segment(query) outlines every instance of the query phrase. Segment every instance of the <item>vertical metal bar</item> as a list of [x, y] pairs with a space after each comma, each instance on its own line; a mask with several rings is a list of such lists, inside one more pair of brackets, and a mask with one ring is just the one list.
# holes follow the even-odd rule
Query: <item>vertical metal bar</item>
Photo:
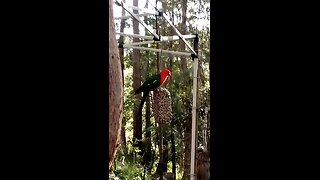
[[193, 82], [193, 99], [192, 116], [192, 130], [191, 147], [191, 164], [190, 175], [190, 179], [193, 180], [195, 179], [195, 148], [196, 126], [196, 108], [197, 86], [197, 78], [198, 62], [198, 58], [194, 58], [193, 65], [194, 70], [193, 75], [194, 73]]
[[[196, 116], [197, 104], [197, 94], [198, 84], [197, 86], [198, 80], [198, 57], [196, 56], [194, 57], [193, 58], [193, 70], [194, 68], [193, 77], [193, 97], [192, 116], [192, 121], [191, 148], [191, 153], [190, 176], [190, 180], [194, 180], [195, 178], [195, 158], [196, 140], [196, 129], [197, 120]], [[196, 37], [194, 40], [194, 49], [198, 50], [198, 36], [196, 36]]]

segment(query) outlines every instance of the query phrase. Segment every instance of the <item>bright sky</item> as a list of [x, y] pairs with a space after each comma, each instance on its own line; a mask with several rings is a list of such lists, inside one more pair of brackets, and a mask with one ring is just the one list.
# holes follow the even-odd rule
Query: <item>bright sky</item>
[[[205, 13], [200, 13], [199, 18], [198, 18], [193, 22], [189, 22], [193, 24], [193, 26], [197, 26], [199, 28], [197, 29], [202, 29], [204, 27], [210, 27], [210, 21], [206, 18], [202, 18], [207, 16], [206, 15]], [[114, 5], [114, 17], [121, 17], [122, 15], [122, 7], [115, 4]], [[152, 5], [148, 4], [150, 5], [146, 8], [152, 12], [155, 12], [153, 5], [156, 6], [156, 0], [149, 0], [149, 3], [151, 3]], [[144, 8], [147, 0], [139, 0], [138, 7], [140, 8]], [[145, 35], [145, 29], [139, 22], [139, 29], [140, 35]], [[129, 34], [133, 34], [133, 30], [132, 26], [130, 28], [126, 28], [124, 29], [124, 33]], [[120, 28], [119, 30], [120, 24], [120, 20], [115, 20], [116, 26], [116, 32], [120, 32]], [[126, 0], [126, 4], [129, 6], [131, 6], [133, 5], [132, 0]], [[199, 7], [199, 5], [192, 2], [187, 5], [194, 7]], [[132, 25], [132, 19], [133, 18], [130, 18], [125, 21], [131, 25]], [[161, 4], [162, 3], [158, 2], [158, 8], [161, 9]], [[143, 20], [143, 18], [144, 17], [140, 16], [140, 19]], [[177, 21], [173, 23], [175, 24], [179, 23]], [[128, 16], [129, 14], [128, 15], [127, 11], [125, 16]], [[187, 13], [187, 16], [190, 17], [189, 13]], [[154, 30], [154, 25], [152, 25], [151, 26]], [[119, 35], [117, 35], [117, 40], [119, 37]], [[166, 11], [167, 16], [169, 15]], [[187, 25], [188, 27], [188, 23], [187, 21]], [[132, 8], [129, 9], [132, 10]]]

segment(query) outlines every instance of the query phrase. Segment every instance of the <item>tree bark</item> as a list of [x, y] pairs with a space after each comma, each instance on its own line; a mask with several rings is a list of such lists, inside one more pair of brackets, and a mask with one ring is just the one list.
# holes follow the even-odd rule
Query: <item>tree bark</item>
[[211, 136], [210, 131], [210, 109], [208, 110], [207, 121], [207, 151], [210, 151], [210, 134]]
[[174, 128], [175, 130], [174, 126], [175, 128], [174, 124], [174, 120], [172, 120], [171, 125], [171, 154], [172, 168], [173, 180], [177, 179], [176, 178], [176, 159], [175, 154], [176, 150], [175, 147], [175, 143]]
[[183, 180], [188, 180], [190, 177], [190, 173], [191, 153], [191, 126], [192, 128], [191, 120], [191, 116], [187, 116], [189, 117], [186, 120], [186, 126], [184, 134], [184, 142], [185, 146], [184, 157], [184, 169]]
[[[151, 172], [152, 168], [151, 169], [152, 163], [152, 149], [151, 132], [149, 128], [151, 127], [151, 107], [150, 98], [148, 97], [146, 101], [146, 106], [145, 123], [146, 121], [145, 128], [145, 134], [146, 144], [145, 149], [144, 160], [146, 164], [148, 171]], [[147, 64], [145, 65], [147, 66], [146, 68], [145, 77], [147, 77], [150, 70], [151, 69], [150, 66], [149, 60], [146, 60]], [[147, 17], [145, 17], [144, 21], [147, 25], [148, 24], [147, 19]], [[148, 1], [146, 1], [145, 8], [148, 8]], [[147, 30], [146, 31], [147, 33]]]
[[[181, 30], [181, 34], [184, 35], [186, 34], [187, 30], [186, 22], [187, 18], [186, 14], [187, 12], [187, 0], [182, 0], [182, 4], [181, 2], [182, 8], [182, 17]], [[187, 68], [187, 61], [185, 56], [182, 56], [181, 59], [181, 65], [183, 72], [185, 72]], [[181, 50], [182, 52], [186, 51], [185, 48], [186, 46], [182, 40], [180, 40], [180, 44]]]
[[[191, 111], [189, 107], [191, 103], [191, 100], [189, 105], [189, 103], [186, 103], [186, 113], [188, 114], [186, 120], [185, 118], [186, 124], [185, 123], [184, 142], [185, 146], [184, 161], [184, 169], [183, 180], [185, 180], [189, 179], [191, 158], [191, 138], [192, 120], [190, 115], [189, 115]], [[183, 35], [186, 34], [187, 30], [186, 22], [187, 18], [186, 14], [187, 10], [187, 0], [182, 0], [182, 4], [181, 2], [182, 8], [182, 15], [181, 32]], [[186, 57], [181, 57], [181, 67], [183, 74], [185, 74], [187, 70], [187, 62]], [[180, 46], [181, 51], [185, 51], [185, 44], [180, 40], [181, 45]], [[188, 80], [183, 82], [184, 84], [188, 83], [189, 79]]]
[[[140, 151], [141, 149], [141, 154], [143, 154], [142, 139], [142, 116], [137, 116], [138, 112], [138, 110], [139, 102], [141, 98], [141, 94], [137, 94], [135, 97], [136, 101], [135, 100], [134, 111], [134, 141], [136, 141], [135, 146], [139, 147]], [[133, 50], [133, 58], [132, 56], [133, 64], [133, 89], [136, 90], [141, 84], [141, 80], [140, 61], [140, 51], [138, 50]], [[139, 34], [139, 23], [137, 20], [133, 19], [133, 33], [135, 34]], [[138, 6], [138, 0], [133, 0], [133, 6]], [[133, 42], [139, 42], [139, 38], [133, 38]], [[132, 12], [136, 14], [139, 12], [136, 10]]]
[[113, 0], [109, 0], [109, 23], [110, 21], [109, 28], [109, 170], [112, 165], [117, 149], [120, 137], [121, 125], [122, 118], [123, 102], [123, 87], [121, 67], [118, 48], [117, 45], [115, 31], [115, 27], [113, 15]]
[[[125, 148], [126, 148], [126, 138], [125, 127], [126, 123], [125, 118], [123, 118], [121, 132], [121, 137], [122, 147]], [[120, 56], [122, 72], [123, 87], [124, 89], [124, 48], [120, 48], [119, 51], [120, 49]], [[125, 25], [125, 21], [126, 20], [122, 19], [120, 25], [120, 32], [123, 32], [124, 30]], [[120, 36], [119, 43], [119, 44], [123, 44], [124, 42], [124, 36]], [[122, 7], [122, 16], [125, 16], [125, 11]], [[125, 2], [125, 0], [122, 1]]]
[[[172, 118], [171, 124], [171, 152], [172, 170], [172, 179], [175, 180], [176, 178], [176, 156], [175, 141], [175, 137], [174, 133], [175, 127], [175, 123], [174, 125], [175, 120], [173, 119]], [[172, 71], [173, 63], [173, 56], [171, 53], [169, 56], [169, 67]], [[174, 22], [174, 8], [175, 7], [171, 6], [171, 20], [173, 24]], [[170, 35], [174, 35], [174, 29], [172, 26], [170, 29]], [[171, 50], [175, 50], [173, 48], [173, 40], [172, 42], [171, 40], [170, 45]], [[171, 76], [171, 78], [175, 78], [173, 77]], [[173, 3], [173, 1], [170, 2]], [[173, 118], [175, 117], [171, 117]]]
[[[210, 143], [211, 145], [210, 140], [210, 135], [211, 137], [210, 130], [210, 119], [211, 121], [210, 116], [211, 111], [210, 110], [210, 105], [209, 108], [207, 118], [207, 124], [208, 122], [207, 129], [208, 138], [207, 142], [208, 142], [207, 150], [210, 151]], [[208, 61], [209, 67], [209, 72], [211, 72], [211, 68], [210, 63], [211, 62], [209, 57], [209, 63]], [[211, 81], [210, 77], [212, 76], [209, 76], [209, 82]], [[210, 99], [210, 95], [209, 98]], [[210, 102], [210, 100], [208, 101]]]
[[150, 170], [151, 172], [150, 164], [151, 166], [152, 156], [152, 152], [151, 135], [151, 131], [149, 129], [151, 126], [151, 112], [150, 108], [151, 108], [150, 102], [150, 98], [149, 97], [146, 101], [146, 116], [145, 114], [146, 119], [146, 123], [145, 128], [146, 132], [145, 137], [145, 149], [144, 160], [145, 164], [148, 168], [148, 172]]

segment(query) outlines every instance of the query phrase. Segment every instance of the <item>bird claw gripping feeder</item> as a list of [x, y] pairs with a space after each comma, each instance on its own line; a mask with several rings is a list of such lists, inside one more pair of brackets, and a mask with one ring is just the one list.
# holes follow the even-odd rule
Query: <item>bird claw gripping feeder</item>
[[172, 113], [171, 100], [170, 92], [165, 88], [161, 87], [159, 87], [153, 91], [152, 108], [155, 120], [156, 123], [161, 124], [167, 125], [170, 124], [171, 120]]

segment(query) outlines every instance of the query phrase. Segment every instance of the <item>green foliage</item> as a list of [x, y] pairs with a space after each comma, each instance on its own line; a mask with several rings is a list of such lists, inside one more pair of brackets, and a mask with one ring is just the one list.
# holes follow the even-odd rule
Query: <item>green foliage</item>
[[117, 169], [113, 170], [110, 174], [109, 172], [109, 178], [112, 179], [112, 178], [115, 179], [116, 177], [120, 180], [140, 180], [142, 179], [144, 170], [143, 171], [143, 166], [138, 162], [130, 160], [128, 160], [124, 163], [118, 163]]

